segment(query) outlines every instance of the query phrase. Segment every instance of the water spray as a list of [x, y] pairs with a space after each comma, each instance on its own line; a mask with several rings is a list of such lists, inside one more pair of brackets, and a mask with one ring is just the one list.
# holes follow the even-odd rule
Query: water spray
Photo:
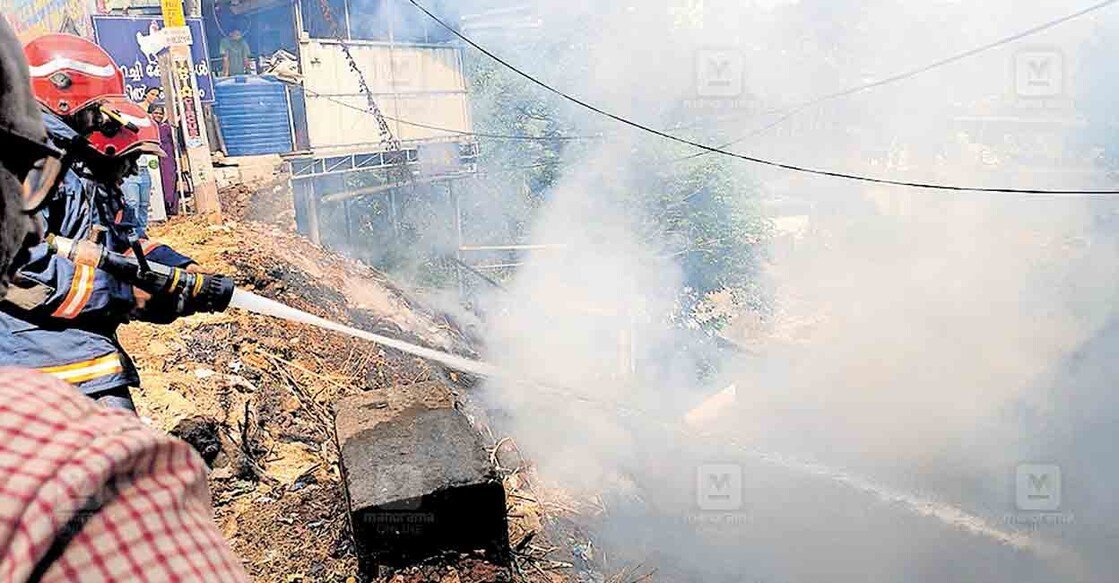
[[490, 364], [419, 346], [397, 339], [387, 337], [347, 326], [322, 318], [258, 295], [239, 289], [234, 289], [229, 306], [259, 314], [307, 324], [348, 335], [393, 348], [403, 352], [439, 363], [456, 370], [481, 376], [492, 377], [498, 375], [499, 370]]

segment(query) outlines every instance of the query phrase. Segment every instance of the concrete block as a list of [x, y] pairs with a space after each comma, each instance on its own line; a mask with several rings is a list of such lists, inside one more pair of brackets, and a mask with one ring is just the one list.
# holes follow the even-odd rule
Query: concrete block
[[339, 401], [336, 406], [336, 432], [341, 451], [341, 465], [355, 541], [362, 558], [381, 564], [405, 564], [449, 552], [482, 551], [493, 560], [504, 561], [508, 553], [507, 521], [504, 489], [478, 434], [463, 414], [455, 408], [452, 394], [443, 384], [435, 382], [377, 391]]

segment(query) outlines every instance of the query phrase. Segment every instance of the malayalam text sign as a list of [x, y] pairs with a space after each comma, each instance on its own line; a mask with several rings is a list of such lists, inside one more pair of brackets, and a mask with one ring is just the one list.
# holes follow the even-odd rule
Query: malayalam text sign
[[[164, 21], [158, 17], [137, 17], [93, 16], [93, 22], [96, 40], [110, 55], [118, 65], [124, 75], [127, 97], [139, 102], [150, 88], [162, 89], [161, 72], [157, 56], [166, 49], [165, 34], [161, 31]], [[191, 61], [201, 101], [209, 103], [214, 101], [213, 79], [211, 74], [201, 18], [185, 19], [193, 41], [191, 45]]]

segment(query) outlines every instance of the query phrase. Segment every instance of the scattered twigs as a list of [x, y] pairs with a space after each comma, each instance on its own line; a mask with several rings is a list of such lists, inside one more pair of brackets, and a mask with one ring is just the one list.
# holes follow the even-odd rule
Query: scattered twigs
[[[281, 377], [285, 380], [297, 398], [317, 417], [323, 428], [329, 432], [329, 428], [331, 424], [332, 417], [326, 407], [309, 395], [289, 371], [281, 367], [277, 367]], [[271, 360], [276, 364], [289, 366], [301, 370], [307, 370], [302, 367], [264, 351], [260, 351], [260, 354]]]
[[273, 360], [283, 364], [328, 383], [344, 391], [349, 389], [350, 387], [342, 383], [339, 379], [349, 380], [352, 383], [356, 382], [356, 378], [345, 376], [328, 376], [311, 370], [297, 363], [283, 359], [273, 354], [261, 350], [260, 353]]

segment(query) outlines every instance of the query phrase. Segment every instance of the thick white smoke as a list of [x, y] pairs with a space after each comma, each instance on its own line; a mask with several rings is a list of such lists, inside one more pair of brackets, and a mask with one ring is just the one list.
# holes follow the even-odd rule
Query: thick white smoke
[[[699, 378], [690, 359], [696, 338], [672, 319], [686, 276], [672, 255], [673, 235], [650, 236], [648, 217], [625, 194], [644, 187], [643, 175], [671, 171], [670, 161], [652, 163], [637, 144], [656, 139], [564, 103], [558, 110], [579, 134], [605, 132], [603, 141], [570, 150], [559, 181], [534, 219], [531, 243], [565, 245], [531, 253], [505, 292], [495, 290], [486, 330], [488, 360], [555, 386], [559, 391], [500, 381], [486, 386], [488, 402], [548, 480], [579, 493], [603, 493], [617, 504], [598, 532], [620, 556], [660, 567], [666, 580], [727, 581], [1015, 581], [1102, 580], [1119, 566], [1106, 544], [1119, 536], [1112, 486], [1118, 473], [1103, 444], [1115, 436], [1113, 371], [1097, 363], [1118, 342], [1112, 329], [1119, 264], [1109, 201], [909, 190], [797, 175], [741, 163], [734, 171], [762, 188], [743, 188], [742, 207], [764, 202], [777, 229], [765, 271], [773, 313], [762, 317], [740, 310], [723, 333], [753, 353], [723, 358], [718, 376]], [[814, 97], [887, 77], [1057, 18], [1079, 8], [1066, 0], [965, 2], [945, 0], [801, 1], [663, 0], [633, 2], [523, 0], [541, 25], [516, 29], [478, 29], [475, 40], [565, 91], [656, 128], [719, 145], [779, 120], [780, 112]], [[1084, 94], [1096, 74], [1081, 52], [1119, 21], [1119, 8], [1106, 9], [1037, 35], [901, 82], [813, 106], [730, 149], [809, 166], [897, 179], [983, 186], [1090, 188], [1110, 184], [1085, 141]], [[1016, 467], [1024, 463], [1053, 464], [1063, 469], [1064, 501], [1050, 516], [1057, 524], [1026, 528], [1036, 515], [1016, 504]], [[735, 512], [709, 513], [702, 505], [704, 468], [739, 468], [745, 495]], [[684, 427], [684, 413], [733, 382], [738, 397], [693, 428]], [[1020, 76], [1031, 73], [1062, 78], [1056, 91], [1039, 98]], [[456, 8], [462, 15], [499, 7], [501, 3], [474, 0]], [[721, 94], [710, 76], [743, 88]], [[696, 153], [685, 147], [663, 146], [676, 156]]]

